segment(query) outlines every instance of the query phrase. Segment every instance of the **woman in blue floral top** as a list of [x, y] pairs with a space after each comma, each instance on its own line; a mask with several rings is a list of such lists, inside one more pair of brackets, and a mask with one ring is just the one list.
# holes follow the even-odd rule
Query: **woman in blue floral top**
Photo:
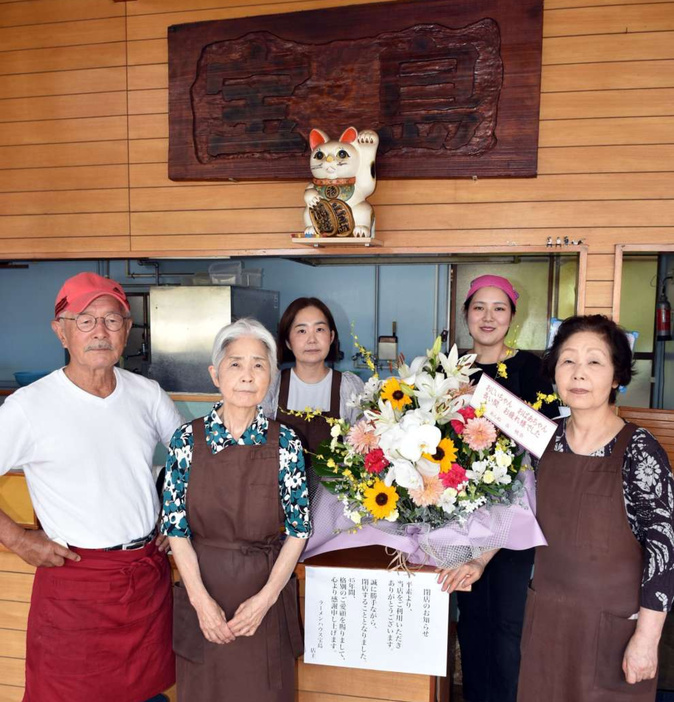
[[176, 653], [179, 700], [204, 702], [243, 698], [251, 702], [289, 702], [294, 699], [295, 658], [302, 654], [302, 638], [297, 607], [297, 589], [293, 572], [310, 532], [307, 485], [301, 444], [293, 430], [264, 417], [260, 405], [276, 372], [276, 347], [272, 336], [256, 320], [243, 319], [220, 330], [213, 345], [213, 364], [208, 371], [223, 397], [207, 416], [178, 428], [171, 441], [165, 476], [161, 531], [168, 536], [181, 579], [174, 589], [174, 648]]

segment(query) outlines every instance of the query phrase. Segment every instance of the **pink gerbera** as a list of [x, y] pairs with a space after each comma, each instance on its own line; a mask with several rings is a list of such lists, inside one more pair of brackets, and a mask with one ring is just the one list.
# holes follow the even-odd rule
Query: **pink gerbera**
[[364, 455], [378, 446], [378, 437], [374, 434], [373, 427], [365, 420], [361, 420], [352, 427], [347, 434], [346, 439], [346, 443], [350, 445], [357, 453]]
[[490, 421], [483, 417], [468, 419], [464, 428], [463, 437], [470, 449], [477, 451], [481, 451], [487, 449], [495, 442], [497, 435], [495, 427]]
[[427, 477], [423, 476], [423, 488], [419, 490], [408, 489], [409, 494], [413, 502], [418, 506], [431, 506], [437, 504], [445, 489], [445, 487], [437, 476], [433, 476]]

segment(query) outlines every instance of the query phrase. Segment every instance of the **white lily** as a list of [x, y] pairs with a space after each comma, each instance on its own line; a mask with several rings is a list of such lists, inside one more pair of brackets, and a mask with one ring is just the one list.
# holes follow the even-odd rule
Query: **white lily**
[[494, 477], [494, 481], [499, 484], [504, 485], [510, 484], [512, 481], [512, 476], [508, 474], [508, 469], [504, 466], [500, 466], [496, 465], [492, 470]]
[[398, 375], [401, 381], [409, 385], [416, 385], [416, 380], [417, 376], [423, 369], [428, 360], [426, 356], [417, 356], [412, 362], [409, 367], [407, 364], [403, 363], [398, 366]]
[[367, 420], [373, 423], [375, 428], [374, 433], [379, 436], [393, 427], [397, 426], [398, 422], [395, 411], [389, 400], [384, 401], [380, 399], [378, 403], [379, 408], [379, 412], [371, 410], [365, 410], [364, 415]]
[[449, 399], [449, 391], [458, 389], [458, 383], [452, 378], [446, 378], [441, 374], [437, 374], [433, 377], [428, 373], [422, 373], [417, 376], [416, 393], [420, 408], [428, 412], [433, 412], [437, 403], [443, 403]]
[[458, 494], [456, 490], [452, 488], [447, 488], [442, 494], [438, 502], [438, 506], [447, 514], [451, 514], [456, 509], [457, 494]]
[[448, 355], [442, 353], [438, 353], [438, 359], [443, 369], [446, 376], [454, 379], [454, 389], [458, 389], [462, 385], [464, 385], [469, 382], [471, 374], [477, 372], [478, 368], [470, 368], [477, 358], [477, 354], [468, 354], [458, 358], [458, 349], [455, 343]]
[[379, 395], [383, 381], [376, 376], [372, 376], [366, 382], [360, 394], [354, 393], [349, 401], [347, 401], [347, 406], [360, 408], [363, 404], [373, 402], [375, 398]]
[[422, 457], [422, 458], [417, 461], [415, 465], [418, 472], [423, 476], [427, 478], [437, 476], [440, 471], [440, 464]]
[[466, 477], [473, 480], [483, 481], [483, 477], [485, 473], [489, 467], [489, 461], [484, 460], [482, 461], [474, 461], [470, 469], [466, 471]]
[[390, 486], [395, 482], [401, 487], [408, 489], [413, 489], [418, 490], [423, 488], [423, 479], [412, 463], [405, 460], [398, 459], [393, 461], [385, 479], [385, 483]]

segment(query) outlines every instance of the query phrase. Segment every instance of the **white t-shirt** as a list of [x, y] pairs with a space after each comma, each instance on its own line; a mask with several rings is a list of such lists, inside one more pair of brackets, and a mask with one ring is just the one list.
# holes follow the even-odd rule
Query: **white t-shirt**
[[288, 393], [288, 409], [296, 411], [302, 411], [309, 407], [317, 410], [330, 411], [330, 406], [333, 371], [329, 370], [327, 374], [323, 379], [316, 383], [307, 383], [301, 380], [296, 374], [294, 369], [291, 369]]
[[152, 475], [152, 457], [158, 442], [168, 445], [174, 431], [183, 421], [172, 401], [156, 382], [115, 367], [116, 387], [110, 396], [102, 399], [84, 391], [69, 380], [61, 368], [11, 395], [0, 408], [0, 475], [16, 467], [24, 470], [35, 512], [47, 536], [84, 548], [104, 548], [138, 539], [151, 532], [157, 522], [159, 503]]
[[[319, 383], [311, 384], [305, 383], [298, 378], [293, 369], [291, 369], [288, 397], [288, 409], [302, 411], [307, 407], [326, 411], [330, 409], [332, 377], [332, 369]], [[356, 375], [347, 371], [342, 373], [340, 388], [340, 397], [339, 416], [352, 424], [358, 419], [361, 413], [359, 409], [350, 406], [349, 402], [353, 396], [362, 392], [364, 385], [363, 381]], [[278, 373], [272, 383], [262, 404], [266, 416], [272, 419], [277, 419], [278, 399], [279, 398], [281, 373]]]

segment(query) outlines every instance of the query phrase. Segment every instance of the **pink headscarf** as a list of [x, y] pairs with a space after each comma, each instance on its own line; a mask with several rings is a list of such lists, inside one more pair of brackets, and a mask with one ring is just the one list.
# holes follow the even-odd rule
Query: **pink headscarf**
[[519, 294], [515, 289], [508, 279], [500, 276], [486, 274], [474, 279], [471, 283], [465, 299], [468, 300], [478, 290], [485, 287], [495, 287], [501, 289], [509, 298], [516, 307]]

